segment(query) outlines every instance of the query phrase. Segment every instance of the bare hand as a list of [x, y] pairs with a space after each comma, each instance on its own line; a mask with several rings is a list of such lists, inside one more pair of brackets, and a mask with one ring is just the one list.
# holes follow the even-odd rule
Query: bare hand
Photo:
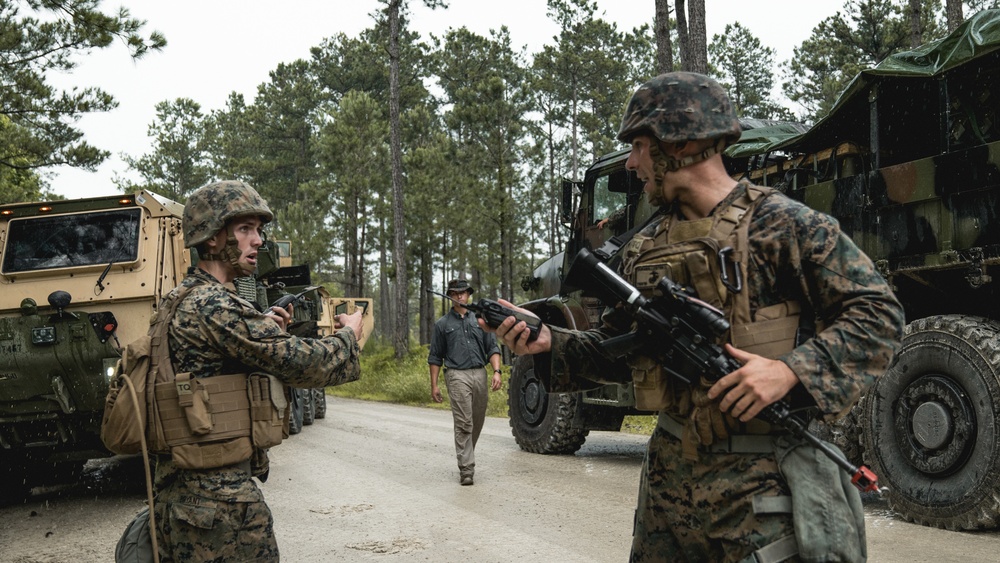
[[[494, 332], [503, 343], [517, 355], [534, 354], [547, 352], [551, 350], [551, 331], [545, 324], [541, 325], [538, 336], [535, 340], [528, 342], [529, 331], [527, 325], [524, 321], [519, 321], [512, 316], [506, 319], [495, 329], [487, 325], [483, 319], [478, 319], [479, 326], [488, 332]], [[520, 308], [505, 300], [499, 298], [498, 303], [504, 306], [531, 316], [537, 316], [525, 309]]]
[[269, 308], [265, 314], [265, 317], [271, 318], [277, 322], [282, 330], [286, 330], [287, 326], [291, 324], [292, 320], [293, 307], [290, 303], [286, 308], [281, 308], [273, 307]]
[[491, 390], [496, 391], [500, 389], [502, 384], [501, 375], [498, 373], [494, 372], [491, 383]]
[[340, 314], [335, 316], [335, 329], [350, 328], [353, 330], [356, 340], [360, 341], [363, 337], [363, 322], [362, 317], [363, 311], [358, 307], [353, 314]]
[[784, 362], [768, 359], [761, 356], [744, 352], [726, 343], [726, 351], [745, 365], [720, 379], [708, 390], [708, 397], [712, 400], [724, 394], [720, 404], [721, 410], [744, 422], [748, 422], [769, 405], [783, 398], [800, 380]]
[[440, 404], [443, 400], [440, 390], [437, 386], [432, 386], [431, 393], [431, 397], [433, 401]]
[[600, 220], [597, 224], [598, 229], [601, 230], [606, 226], [608, 222], [607, 218]]

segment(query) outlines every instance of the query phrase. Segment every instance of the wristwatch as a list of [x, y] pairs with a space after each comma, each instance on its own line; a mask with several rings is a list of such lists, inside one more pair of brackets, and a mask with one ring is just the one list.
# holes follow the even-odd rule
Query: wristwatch
[[493, 369], [494, 373], [502, 374], [501, 370], [499, 369]]

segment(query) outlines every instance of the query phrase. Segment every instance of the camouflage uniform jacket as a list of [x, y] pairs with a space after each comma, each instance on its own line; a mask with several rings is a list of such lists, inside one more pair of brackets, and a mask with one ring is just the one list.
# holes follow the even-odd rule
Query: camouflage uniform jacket
[[[904, 321], [903, 310], [886, 283], [867, 256], [841, 231], [835, 219], [775, 192], [760, 203], [751, 220], [748, 236], [749, 256], [745, 291], [749, 290], [751, 315], [761, 308], [791, 300], [800, 302], [805, 310], [811, 310], [822, 330], [815, 336], [779, 358], [789, 366], [802, 383], [792, 390], [791, 397], [796, 404], [815, 403], [825, 418], [832, 419], [845, 412], [888, 366], [900, 343]], [[604, 327], [582, 332], [553, 328], [551, 363], [551, 391], [570, 391], [585, 388], [579, 378], [600, 382], [628, 382], [630, 372], [622, 360], [604, 356], [596, 344], [631, 327], [624, 312], [610, 311], [604, 315]], [[747, 184], [740, 183], [716, 209], [724, 208], [746, 190]], [[645, 228], [643, 233], [651, 237], [658, 225], [654, 223]], [[546, 368], [546, 360], [540, 357], [535, 366]]]
[[[194, 287], [180, 304], [168, 330], [168, 341], [175, 373], [190, 372], [192, 377], [206, 377], [225, 374], [261, 372], [267, 373], [294, 387], [321, 387], [335, 385], [356, 379], [360, 370], [358, 345], [355, 334], [348, 328], [321, 339], [295, 337], [282, 330], [276, 322], [255, 309], [252, 304], [240, 297], [232, 286], [221, 283], [211, 275], [197, 268], [191, 268], [181, 285]], [[161, 456], [156, 473], [157, 490], [161, 490], [183, 473], [187, 490], [200, 496], [217, 500], [248, 502], [260, 500], [259, 492], [244, 470], [236, 468], [190, 471], [180, 470], [165, 456]]]

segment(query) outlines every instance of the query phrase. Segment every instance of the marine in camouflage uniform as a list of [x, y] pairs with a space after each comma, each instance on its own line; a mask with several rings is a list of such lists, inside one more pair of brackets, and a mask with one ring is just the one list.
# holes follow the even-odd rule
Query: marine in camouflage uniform
[[[175, 373], [190, 372], [192, 378], [227, 374], [261, 372], [273, 375], [288, 385], [307, 388], [334, 385], [357, 379], [360, 372], [357, 339], [361, 332], [360, 313], [337, 320], [348, 327], [322, 339], [296, 338], [283, 330], [288, 311], [263, 314], [238, 295], [231, 283], [233, 277], [251, 273], [253, 256], [260, 244], [259, 232], [246, 235], [252, 242], [241, 250], [232, 226], [248, 215], [260, 219], [261, 225], [273, 217], [264, 200], [249, 186], [241, 182], [220, 182], [200, 188], [189, 199], [183, 219], [186, 247], [202, 245], [222, 229], [229, 229], [228, 239], [219, 252], [208, 252], [201, 246], [199, 266], [191, 268], [181, 285], [192, 289], [179, 305], [168, 331], [168, 341]], [[155, 511], [161, 561], [271, 562], [279, 560], [271, 513], [251, 475], [266, 478], [267, 452], [257, 449], [252, 460], [231, 466], [202, 470], [180, 469], [168, 455], [158, 456], [155, 480]]]
[[[752, 418], [767, 405], [783, 398], [795, 407], [809, 407], [826, 421], [844, 415], [889, 364], [899, 345], [904, 321], [902, 309], [869, 259], [841, 232], [835, 219], [766, 189], [749, 217], [745, 284], [751, 316], [770, 306], [793, 301], [816, 320], [817, 334], [773, 359], [728, 348], [745, 366], [714, 384], [703, 380], [700, 386], [670, 385], [644, 460], [633, 537], [631, 561], [789, 561], [806, 559], [810, 548], [796, 544], [792, 516], [783, 501], [792, 495], [785, 477], [779, 469], [772, 440], [780, 431]], [[635, 93], [627, 109], [618, 139], [634, 145], [627, 166], [638, 171], [652, 203], [670, 205], [667, 218], [646, 227], [625, 249], [625, 264], [643, 239], [661, 241], [669, 236], [663, 230], [726, 211], [754, 187], [727, 179], [719, 153], [739, 136], [739, 126], [723, 90], [713, 79], [693, 73], [669, 73], [650, 80]], [[623, 359], [605, 356], [598, 344], [631, 329], [631, 320], [622, 310], [609, 310], [601, 328], [583, 332], [551, 328], [529, 344], [511, 317], [496, 331], [516, 353], [544, 353], [535, 358], [536, 374], [548, 378], [551, 392], [579, 390], [591, 382], [628, 382], [630, 370]], [[850, 488], [832, 497], [861, 522], [844, 536], [827, 537], [828, 542], [845, 544], [839, 558], [859, 560], [865, 559], [863, 516], [856, 490]], [[628, 364], [634, 368], [643, 359], [629, 358]]]

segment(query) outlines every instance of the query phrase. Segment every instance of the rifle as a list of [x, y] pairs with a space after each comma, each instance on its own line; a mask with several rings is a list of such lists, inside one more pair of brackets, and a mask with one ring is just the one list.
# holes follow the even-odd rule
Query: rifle
[[[601, 345], [610, 356], [619, 357], [640, 349], [658, 351], [655, 355], [667, 373], [690, 385], [701, 375], [714, 382], [743, 365], [716, 343], [731, 327], [722, 311], [698, 299], [683, 287], [666, 276], [660, 279], [654, 291], [655, 297], [648, 299], [584, 247], [579, 251], [565, 277], [569, 284], [594, 291], [606, 304], [621, 303], [637, 323], [634, 331], [607, 340]], [[783, 427], [793, 435], [808, 442], [821, 451], [851, 476], [852, 483], [862, 492], [878, 492], [877, 477], [868, 467], [854, 465], [836, 450], [808, 431], [806, 422], [794, 414], [787, 402], [780, 400], [764, 408], [758, 416], [769, 423]]]
[[308, 286], [302, 291], [296, 294], [287, 294], [280, 297], [273, 302], [270, 306], [272, 308], [286, 308], [288, 305], [296, 302], [306, 294], [319, 288], [321, 286]]
[[483, 298], [478, 301], [465, 304], [459, 302], [447, 295], [428, 289], [426, 291], [449, 299], [454, 304], [472, 311], [478, 317], [484, 320], [489, 327], [496, 328], [508, 317], [513, 316], [519, 321], [525, 321], [529, 330], [528, 341], [532, 341], [538, 336], [541, 326], [541, 320], [537, 317], [530, 315], [526, 315], [503, 306], [495, 301]]

